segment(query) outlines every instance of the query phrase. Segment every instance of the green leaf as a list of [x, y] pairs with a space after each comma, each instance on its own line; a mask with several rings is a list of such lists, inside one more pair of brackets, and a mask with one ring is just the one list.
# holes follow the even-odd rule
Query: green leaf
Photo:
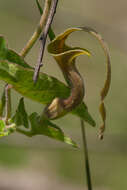
[[9, 125], [7, 127], [5, 121], [1, 119], [0, 122], [0, 137], [4, 137], [9, 135], [15, 131], [15, 124]]
[[[57, 140], [64, 142], [71, 145], [75, 147], [77, 147], [76, 143], [71, 139], [64, 134], [60, 128], [48, 120], [44, 118], [43, 119], [36, 113], [32, 113], [29, 118], [30, 119], [33, 135], [44, 135], [54, 139]], [[40, 121], [41, 118], [41, 122]]]
[[29, 117], [31, 125], [31, 130], [27, 131], [20, 128], [16, 128], [17, 132], [21, 133], [29, 137], [31, 137], [37, 135], [42, 135], [47, 136], [53, 139], [58, 140], [67, 144], [72, 145], [72, 146], [77, 148], [77, 145], [71, 138], [67, 137], [59, 127], [51, 122], [45, 118], [42, 119], [38, 114], [34, 112], [35, 113], [32, 113]]
[[7, 48], [5, 41], [3, 36], [0, 36], [0, 61], [2, 61], [6, 60], [12, 63], [13, 63], [23, 66], [21, 67], [30, 68], [32, 67], [30, 66], [26, 63], [22, 57], [12, 50]]
[[72, 111], [71, 113], [78, 116], [82, 119], [88, 123], [92, 126], [94, 127], [96, 124], [95, 122], [88, 111], [88, 109], [84, 102], [82, 104], [78, 106], [73, 110]]
[[12, 120], [13, 120], [13, 121], [16, 125], [17, 126], [21, 126], [22, 124], [25, 128], [29, 128], [28, 117], [27, 113], [25, 109], [24, 100], [24, 98], [21, 98], [19, 102], [19, 104], [15, 114]]
[[[39, 102], [43, 104], [48, 104], [56, 97], [65, 98], [69, 96], [70, 90], [66, 85], [58, 80], [54, 77], [52, 77], [44, 73], [40, 73], [39, 76], [38, 81], [35, 85], [33, 82], [33, 77], [34, 71], [31, 69], [27, 69], [17, 65], [10, 63], [0, 61], [0, 80], [2, 80], [12, 85], [15, 90], [24, 96], [33, 100]], [[84, 114], [82, 117], [83, 119], [91, 125], [92, 122], [94, 127], [95, 123], [91, 117], [88, 112], [86, 106], [82, 106], [82, 108], [78, 107], [80, 108], [76, 108], [76, 112], [74, 114], [80, 117], [81, 117], [81, 109]], [[86, 116], [85, 118], [85, 114], [86, 112]]]
[[6, 56], [6, 60], [8, 60], [10, 62], [20, 65], [25, 68], [33, 68], [31, 66], [26, 63], [22, 57], [12, 50], [8, 49], [5, 51], [7, 52]]
[[4, 132], [6, 125], [4, 121], [2, 120], [0, 120], [0, 133], [3, 132]]
[[[14, 89], [20, 93], [24, 96], [28, 96], [27, 97], [44, 104], [49, 104], [56, 97], [58, 97], [65, 98], [69, 96], [70, 92], [69, 88], [67, 88], [64, 84], [60, 82], [56, 79], [45, 74], [40, 73], [40, 79], [36, 85], [33, 84], [33, 79], [32, 81], [33, 74], [33, 70], [31, 69], [27, 70], [23, 70], [23, 68], [21, 68], [13, 64], [9, 64], [3, 61], [1, 61], [0, 66], [0, 79], [3, 80], [8, 83], [13, 85]], [[30, 67], [23, 59], [23, 58], [13, 51], [6, 48], [6, 44], [4, 38], [0, 36], [0, 52], [2, 52], [2, 57], [1, 55], [0, 60], [6, 60], [10, 62], [15, 63], [24, 67], [28, 68]], [[90, 122], [88, 123], [93, 123], [93, 119], [92, 121], [90, 116], [89, 118]], [[77, 109], [75, 114], [78, 115], [78, 109]], [[81, 48], [82, 51], [86, 51], [85, 50]], [[87, 113], [87, 110], [84, 111]]]

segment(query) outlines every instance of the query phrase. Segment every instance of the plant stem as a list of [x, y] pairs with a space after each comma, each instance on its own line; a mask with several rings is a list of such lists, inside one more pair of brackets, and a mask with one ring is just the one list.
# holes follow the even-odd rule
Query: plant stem
[[[51, 41], [55, 38], [55, 34], [51, 27], [51, 25], [48, 32], [49, 37]], [[43, 12], [42, 8], [39, 3], [39, 0], [36, 0], [37, 6], [39, 10], [41, 16], [43, 13]]]
[[84, 156], [85, 163], [86, 177], [88, 190], [92, 190], [92, 185], [91, 178], [90, 167], [89, 162], [88, 151], [86, 138], [85, 127], [84, 122], [81, 118], [80, 122], [81, 120], [81, 126], [82, 136], [83, 142]]
[[5, 106], [5, 120], [6, 124], [8, 124], [8, 120], [11, 116], [11, 86], [8, 84], [6, 84], [5, 89], [5, 99], [6, 103]]
[[49, 13], [51, 5], [52, 0], [45, 0], [44, 11], [41, 17], [40, 22], [37, 28], [30, 39], [27, 43], [26, 45], [20, 53], [21, 56], [23, 57], [27, 56], [26, 55], [30, 50], [33, 46], [40, 35], [46, 23]]
[[5, 97], [5, 87], [0, 101], [0, 120], [2, 118], [5, 106], [6, 102]]
[[[51, 25], [48, 32], [48, 34], [50, 41], [54, 40], [54, 39], [56, 36], [52, 28], [51, 29]], [[41, 6], [40, 5], [38, 0], [36, 0], [37, 6], [39, 10], [41, 16], [43, 14], [43, 10]]]
[[[33, 78], [34, 82], [38, 81], [37, 80], [40, 69], [40, 68], [42, 65], [42, 61], [44, 53], [45, 46], [48, 33], [48, 32], [50, 28], [50, 33], [51, 31], [50, 26], [51, 26], [54, 16], [56, 12], [56, 8], [58, 3], [58, 0], [52, 0], [52, 2], [50, 10], [46, 24], [42, 35], [41, 36], [41, 40], [40, 38], [41, 42], [41, 46], [40, 50], [39, 57], [37, 64], [35, 68], [35, 70]], [[52, 41], [54, 39], [55, 35], [56, 34], [52, 33], [53, 34], [54, 34], [52, 37]]]

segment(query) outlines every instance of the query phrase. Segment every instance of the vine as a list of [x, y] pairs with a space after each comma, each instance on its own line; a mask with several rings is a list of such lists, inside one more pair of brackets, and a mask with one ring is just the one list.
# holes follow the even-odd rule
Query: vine
[[[67, 29], [62, 33], [56, 36], [51, 27], [52, 22], [57, 8], [58, 0], [45, 0], [44, 12], [38, 0], [36, 0], [37, 5], [41, 15], [40, 21], [35, 31], [30, 39], [19, 54], [7, 47], [4, 37], [0, 35], [0, 80], [2, 80], [6, 83], [0, 103], [0, 136], [7, 136], [16, 131], [30, 137], [37, 135], [44, 135], [57, 140], [64, 142], [77, 148], [77, 144], [69, 137], [65, 135], [61, 128], [51, 121], [64, 116], [65, 115], [71, 113], [79, 117], [81, 121], [81, 125], [84, 148], [85, 161], [88, 185], [88, 189], [92, 190], [91, 178], [89, 165], [87, 145], [85, 133], [84, 121], [90, 124], [91, 126], [95, 126], [95, 122], [89, 113], [86, 105], [83, 101], [86, 89], [82, 77], [76, 67], [76, 58], [80, 55], [84, 55], [91, 56], [91, 52], [86, 49], [79, 47], [72, 47], [66, 44], [66, 40], [72, 32], [81, 31], [87, 32], [96, 38], [99, 42], [104, 51], [107, 61], [107, 74], [105, 82], [101, 92], [100, 112], [103, 122], [99, 132], [99, 138], [103, 140], [103, 134], [105, 129], [106, 115], [106, 108], [105, 110], [104, 100], [109, 90], [111, 81], [111, 68], [109, 51], [105, 43], [100, 34], [97, 33], [94, 29], [87, 27], [75, 27]], [[48, 52], [52, 55], [64, 76], [67, 85], [63, 83], [54, 77], [39, 71], [42, 64], [47, 36], [48, 34], [51, 41], [47, 48]], [[41, 42], [41, 46], [37, 63], [34, 69], [25, 61], [25, 58], [35, 43], [40, 38]], [[35, 113], [35, 112], [29, 115], [26, 110], [24, 101], [24, 97], [46, 105], [41, 114]], [[11, 114], [12, 107], [11, 106], [11, 89], [16, 91], [23, 96], [20, 100], [14, 115]]]

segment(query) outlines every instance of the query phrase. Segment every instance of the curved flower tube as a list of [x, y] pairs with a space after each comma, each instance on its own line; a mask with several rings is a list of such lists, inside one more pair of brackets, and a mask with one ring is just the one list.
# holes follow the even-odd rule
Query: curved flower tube
[[103, 133], [105, 129], [106, 113], [104, 102], [104, 100], [108, 93], [110, 87], [111, 79], [111, 70], [110, 57], [108, 49], [105, 43], [100, 34], [97, 33], [94, 29], [87, 27], [81, 27], [77, 28], [72, 28], [68, 29], [63, 33], [57, 36], [48, 46], [48, 50], [50, 54], [54, 57], [60, 68], [63, 73], [63, 74], [71, 89], [71, 93], [69, 97], [67, 99], [63, 99], [55, 98], [50, 105], [46, 107], [45, 112], [45, 113], [49, 118], [53, 119], [60, 116], [69, 111], [70, 111], [76, 106], [82, 102], [84, 95], [84, 86], [82, 78], [76, 68], [75, 63], [75, 58], [79, 55], [85, 54], [90, 55], [90, 53], [85, 49], [77, 47], [73, 48], [66, 45], [65, 41], [69, 35], [70, 34], [75, 31], [84, 31], [89, 33], [98, 39], [98, 40], [104, 51], [107, 61], [107, 74], [105, 82], [100, 94], [101, 94], [101, 102], [99, 110], [102, 118], [103, 122], [102, 126], [100, 127], [99, 136], [100, 139], [103, 139]]
[[44, 113], [49, 119], [55, 119], [62, 116], [68, 112], [72, 111], [72, 110], [82, 102], [84, 97], [84, 82], [81, 76], [76, 67], [75, 62], [77, 56], [85, 54], [89, 56], [90, 56], [90, 52], [88, 50], [81, 48], [77, 47], [73, 48], [70, 47], [65, 44], [65, 41], [68, 36], [72, 31], [69, 31], [69, 30], [64, 33], [63, 33], [58, 36], [49, 44], [48, 49], [49, 53], [54, 57], [62, 71], [65, 78], [68, 83], [69, 87], [71, 90], [70, 96], [67, 98], [66, 99], [56, 98], [45, 108]]

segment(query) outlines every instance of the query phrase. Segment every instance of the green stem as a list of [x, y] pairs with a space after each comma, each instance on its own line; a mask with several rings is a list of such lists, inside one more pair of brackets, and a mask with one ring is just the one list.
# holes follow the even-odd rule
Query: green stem
[[88, 151], [86, 138], [85, 127], [84, 122], [81, 118], [81, 126], [82, 136], [83, 142], [84, 156], [85, 163], [86, 177], [88, 190], [92, 190], [91, 176], [90, 169], [89, 159], [88, 155]]
[[[51, 27], [50, 26], [48, 33], [48, 35], [51, 42], [55, 37], [55, 34]], [[36, 0], [37, 6], [39, 10], [41, 16], [43, 14], [43, 10], [41, 6], [40, 5], [38, 0]]]
[[0, 102], [0, 118], [2, 118], [5, 106], [6, 102], [5, 97], [5, 89], [4, 89]]
[[[55, 34], [51, 27], [50, 26], [48, 33], [50, 40], [51, 41], [55, 38]], [[41, 6], [40, 5], [38, 0], [36, 0], [37, 6], [41, 15], [43, 14], [43, 11]]]
[[52, 0], [45, 0], [44, 11], [41, 17], [40, 22], [38, 26], [30, 39], [27, 43], [26, 45], [20, 53], [21, 56], [24, 57], [27, 55], [27, 54], [31, 49], [39, 37], [46, 23], [49, 13], [51, 5]]
[[8, 120], [11, 116], [11, 87], [8, 83], [5, 87], [5, 102], [6, 100], [5, 109], [5, 121], [8, 125]]

